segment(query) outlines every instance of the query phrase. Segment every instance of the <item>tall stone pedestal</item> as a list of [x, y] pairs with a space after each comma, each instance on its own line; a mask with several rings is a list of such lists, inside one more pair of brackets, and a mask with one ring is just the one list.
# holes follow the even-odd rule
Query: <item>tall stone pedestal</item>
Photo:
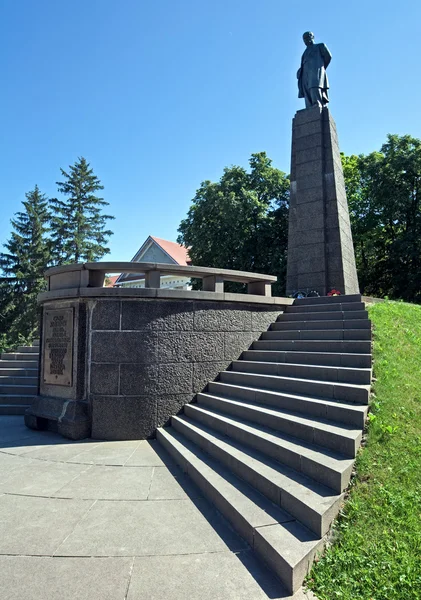
[[344, 294], [352, 294], [359, 293], [359, 289], [345, 187], [335, 123], [327, 108], [314, 107], [298, 111], [293, 119], [291, 171], [291, 190], [289, 216], [288, 258], [287, 267], [287, 294], [292, 295], [298, 291], [308, 292], [314, 290], [323, 296], [334, 288]]

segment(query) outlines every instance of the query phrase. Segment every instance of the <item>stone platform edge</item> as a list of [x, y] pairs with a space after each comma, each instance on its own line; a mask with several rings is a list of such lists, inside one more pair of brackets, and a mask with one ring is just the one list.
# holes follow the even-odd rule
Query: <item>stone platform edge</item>
[[180, 300], [237, 302], [255, 304], [264, 304], [279, 307], [292, 305], [295, 298], [265, 296], [252, 294], [231, 293], [227, 292], [222, 293], [202, 291], [169, 290], [157, 288], [115, 288], [81, 287], [77, 288], [59, 289], [51, 291], [43, 292], [38, 295], [38, 302], [41, 304], [53, 300], [59, 300], [81, 298], [108, 297], [113, 299], [122, 298], [150, 298]]

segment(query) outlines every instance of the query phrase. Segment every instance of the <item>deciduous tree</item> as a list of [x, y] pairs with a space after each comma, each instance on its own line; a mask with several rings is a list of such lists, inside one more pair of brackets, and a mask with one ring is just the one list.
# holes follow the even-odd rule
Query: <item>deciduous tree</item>
[[267, 273], [278, 275], [279, 283], [275, 291], [282, 292], [285, 282], [289, 188], [289, 180], [286, 174], [275, 168], [265, 152], [253, 154], [250, 159], [250, 171], [238, 166], [226, 167], [219, 182], [204, 181], [196, 193], [186, 218], [180, 224], [178, 241], [190, 248], [189, 253], [193, 264], [198, 265]]

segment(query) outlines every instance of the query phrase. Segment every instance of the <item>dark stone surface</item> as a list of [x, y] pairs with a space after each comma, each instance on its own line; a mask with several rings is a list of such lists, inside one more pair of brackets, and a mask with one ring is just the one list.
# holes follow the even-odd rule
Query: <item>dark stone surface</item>
[[216, 362], [197, 362], [193, 364], [193, 392], [198, 393], [204, 389], [208, 382], [215, 380], [219, 373], [224, 370], [227, 369], [230, 364], [231, 360], [227, 359], [228, 360]]
[[271, 323], [275, 322], [280, 313], [279, 311], [267, 310], [261, 310], [257, 309], [252, 311], [251, 316], [251, 331], [254, 332], [253, 337], [256, 340], [256, 332], [261, 333], [264, 331], [266, 331]]
[[291, 177], [291, 191], [289, 217], [288, 255], [287, 274], [287, 294], [293, 294], [298, 291], [309, 291], [314, 289], [324, 296], [333, 288], [338, 289], [344, 294], [353, 294], [359, 291], [348, 209], [335, 123], [327, 108], [316, 107], [297, 112], [293, 122]]
[[185, 301], [181, 300], [177, 301], [159, 300], [155, 299], [151, 300], [123, 301], [122, 308], [121, 330], [179, 331], [189, 331], [193, 330], [193, 323], [194, 305], [193, 301]]
[[118, 394], [119, 370], [119, 364], [101, 363], [91, 363], [90, 382], [90, 391], [94, 394], [100, 394], [113, 395]]
[[128, 397], [114, 396], [102, 396], [92, 395], [91, 399], [92, 421], [92, 438], [96, 439], [113, 440], [145, 439], [153, 437], [156, 426], [156, 417], [157, 401], [155, 396], [132, 396]]
[[157, 401], [157, 408], [156, 419], [157, 427], [163, 426], [169, 423], [171, 416], [178, 414], [182, 409], [184, 405], [190, 402], [192, 398], [191, 394], [169, 394], [160, 396]]
[[132, 396], [148, 394], [154, 394], [158, 393], [159, 381], [159, 366], [156, 364], [121, 364], [120, 369], [120, 394], [124, 396], [130, 395]]
[[92, 324], [91, 326], [93, 330], [120, 330], [120, 301], [108, 300], [100, 300], [93, 306], [92, 313]]
[[90, 436], [91, 428], [91, 423], [88, 403], [84, 401], [68, 400], [60, 398], [36, 396], [30, 408], [28, 408], [25, 414], [25, 425], [31, 429], [56, 431], [65, 437], [74, 440], [79, 439], [83, 439]]
[[238, 359], [241, 353], [249, 348], [253, 341], [257, 339], [259, 335], [252, 332], [242, 332], [240, 333], [225, 333], [224, 348], [224, 354], [223, 358], [233, 360]]
[[179, 332], [171, 332], [164, 334], [159, 334], [158, 347], [159, 359], [160, 363], [175, 362], [201, 362], [215, 360], [222, 360], [224, 357], [224, 334], [217, 332], [210, 332], [206, 333], [200, 332], [189, 333]]
[[122, 363], [150, 363], [157, 362], [158, 358], [158, 338], [156, 333], [152, 332], [98, 332], [94, 331], [92, 334], [92, 356], [91, 360], [95, 362]]
[[26, 420], [29, 427], [51, 428], [72, 439], [88, 436], [92, 422], [92, 437], [99, 439], [143, 439], [152, 436], [156, 428], [165, 423], [211, 381], [258, 338], [279, 315], [281, 308], [263, 304], [191, 300], [131, 299], [111, 300], [95, 296], [95, 298], [77, 301], [77, 356], [75, 376], [81, 383], [79, 391], [83, 402], [47, 395], [41, 399], [37, 397], [33, 412], [28, 411]]
[[175, 394], [183, 394], [193, 392], [193, 362], [189, 363], [180, 363], [160, 364], [158, 380], [159, 384], [158, 389], [158, 394], [165, 395], [170, 393]]
[[197, 303], [194, 315], [194, 330], [203, 332], [210, 331], [217, 331], [221, 332], [230, 331], [244, 331], [250, 328], [250, 311], [246, 308], [238, 308], [233, 305], [229, 305], [221, 311], [221, 306], [216, 303], [212, 306], [202, 307]]

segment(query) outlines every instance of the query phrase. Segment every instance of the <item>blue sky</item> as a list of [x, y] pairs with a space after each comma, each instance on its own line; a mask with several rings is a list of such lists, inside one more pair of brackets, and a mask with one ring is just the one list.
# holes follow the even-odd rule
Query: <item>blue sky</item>
[[0, 0], [0, 123], [0, 244], [10, 236], [10, 218], [20, 209], [24, 194], [37, 184], [48, 196], [57, 196], [55, 181], [61, 180], [60, 167], [65, 169], [80, 156], [86, 157], [105, 186], [104, 197], [110, 202], [109, 213], [114, 215], [110, 260], [130, 260], [148, 234], [175, 241], [178, 228], [202, 179], [218, 180], [224, 167], [233, 164], [247, 166], [250, 153], [265, 150], [279, 169], [289, 172], [291, 119], [304, 102], [297, 98], [296, 73], [304, 47], [301, 36], [308, 28], [315, 33], [316, 42], [326, 42], [333, 56], [329, 69], [331, 112], [337, 124], [341, 149], [347, 154], [378, 150], [389, 132], [421, 137], [420, 99], [421, 87], [419, 39], [421, 4], [418, 0], [363, 0], [337, 1], [235, 0]]

